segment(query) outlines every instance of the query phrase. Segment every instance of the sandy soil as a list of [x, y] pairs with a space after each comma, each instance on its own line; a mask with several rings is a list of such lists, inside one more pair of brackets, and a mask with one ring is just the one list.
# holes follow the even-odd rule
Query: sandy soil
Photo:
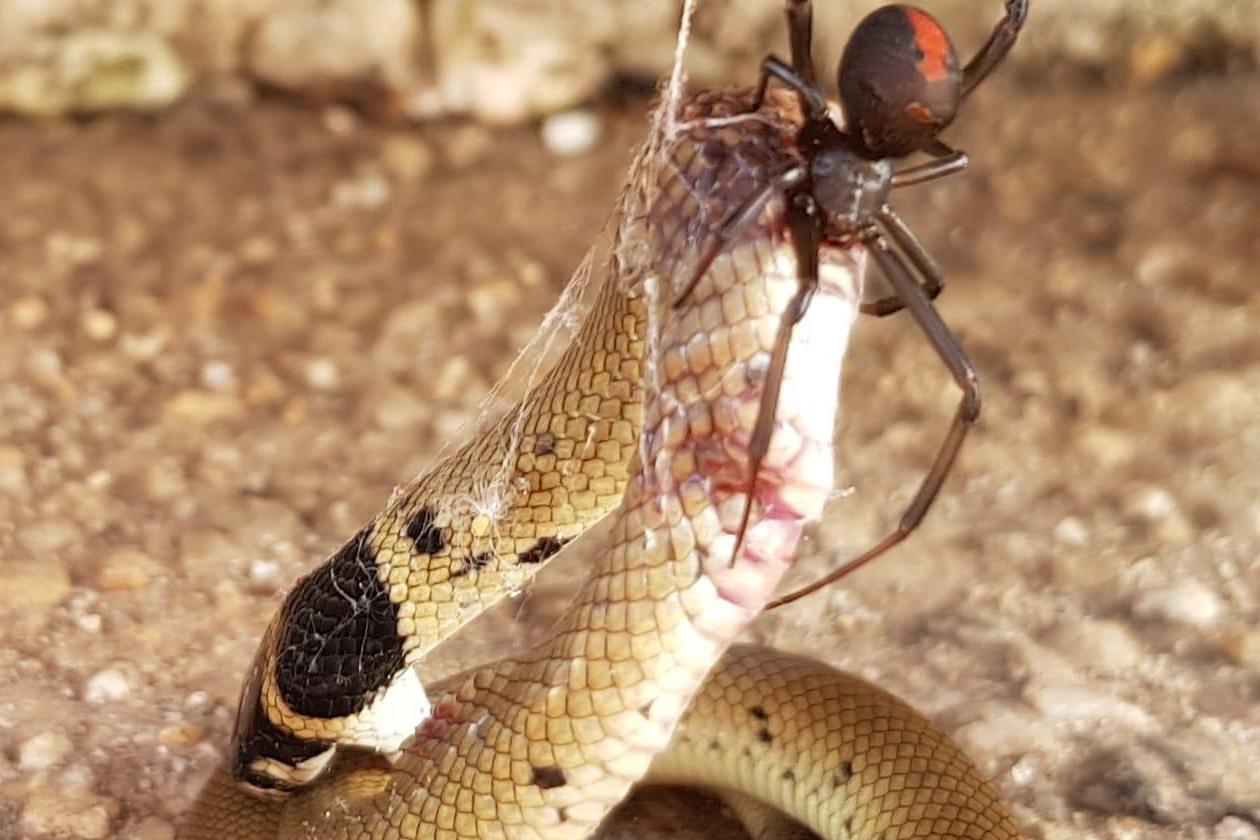
[[[501, 133], [463, 124], [404, 131], [269, 103], [244, 111], [192, 104], [159, 118], [109, 117], [81, 123], [0, 123], [0, 741], [0, 837], [166, 838], [226, 740], [240, 678], [269, 613], [290, 581], [333, 549], [453, 435], [529, 336], [605, 217], [644, 118], [642, 101], [603, 113], [605, 136], [586, 156], [555, 158], [529, 128]], [[1260, 838], [1260, 298], [1253, 269], [1260, 257], [1260, 110], [1260, 77], [1182, 81], [1151, 89], [1041, 89], [996, 82], [973, 103], [951, 137], [974, 155], [970, 174], [898, 196], [899, 205], [946, 268], [951, 282], [939, 305], [982, 372], [985, 412], [937, 509], [909, 544], [839, 587], [764, 619], [761, 640], [825, 657], [902, 695], [950, 730], [996, 779], [1033, 838]], [[895, 520], [944, 433], [957, 394], [905, 316], [862, 324], [847, 362], [841, 461], [846, 493], [814, 535], [801, 565], [805, 575], [868, 544]], [[563, 570], [471, 631], [442, 662], [472, 664], [555, 614]], [[676, 796], [635, 807], [678, 824]], [[632, 816], [616, 836], [647, 836]]]

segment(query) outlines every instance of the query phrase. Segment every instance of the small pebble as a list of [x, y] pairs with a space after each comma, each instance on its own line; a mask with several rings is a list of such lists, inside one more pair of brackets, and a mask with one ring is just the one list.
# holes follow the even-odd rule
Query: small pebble
[[5, 493], [17, 497], [22, 497], [26, 495], [29, 489], [26, 471], [26, 459], [22, 450], [15, 446], [0, 445], [0, 493]]
[[1051, 632], [1047, 641], [1052, 647], [1082, 667], [1093, 671], [1110, 674], [1121, 673], [1137, 666], [1146, 655], [1137, 639], [1127, 626], [1119, 622], [1078, 617], [1066, 619]]
[[447, 163], [453, 169], [465, 169], [481, 161], [490, 151], [494, 144], [494, 137], [485, 127], [474, 124], [467, 124], [459, 127], [447, 135], [443, 150]]
[[239, 253], [241, 258], [247, 265], [260, 266], [267, 265], [275, 260], [279, 252], [279, 248], [272, 238], [262, 235], [256, 235], [248, 238], [242, 243]]
[[209, 360], [202, 366], [201, 375], [201, 381], [204, 386], [214, 391], [223, 392], [231, 392], [237, 388], [238, 382], [235, 371], [230, 363], [220, 360]]
[[205, 739], [205, 730], [201, 727], [194, 724], [186, 723], [171, 725], [163, 728], [158, 734], [158, 742], [166, 746], [181, 747], [192, 746], [201, 742]]
[[1139, 729], [1147, 729], [1153, 725], [1153, 720], [1148, 712], [1136, 705], [1111, 695], [1082, 686], [1048, 685], [1035, 680], [1026, 686], [1023, 693], [1026, 700], [1049, 719], [1093, 724], [1103, 722], [1120, 724]]
[[132, 548], [121, 548], [113, 551], [106, 557], [99, 570], [97, 578], [97, 587], [103, 591], [117, 591], [138, 590], [147, 587], [155, 577], [163, 573], [162, 564], [143, 552]]
[[1175, 72], [1186, 62], [1185, 46], [1166, 34], [1156, 33], [1141, 40], [1131, 49], [1128, 58], [1128, 75], [1131, 82], [1144, 85], [1151, 84], [1164, 80]]
[[545, 147], [552, 153], [559, 156], [573, 156], [587, 152], [596, 144], [602, 133], [602, 122], [596, 114], [587, 110], [575, 110], [552, 115], [544, 120], [541, 127], [542, 139]]
[[10, 306], [10, 316], [15, 326], [25, 330], [33, 330], [43, 325], [47, 319], [49, 312], [48, 304], [41, 298], [34, 296], [24, 296], [13, 302]]
[[320, 357], [308, 361], [305, 368], [305, 377], [308, 385], [317, 390], [329, 391], [335, 389], [339, 383], [339, 373], [335, 362], [329, 359]]
[[175, 424], [189, 423], [206, 424], [235, 417], [244, 412], [244, 405], [239, 399], [232, 395], [200, 390], [188, 389], [179, 392], [167, 400], [163, 407], [163, 414], [166, 421]]
[[77, 544], [81, 537], [81, 532], [70, 520], [60, 518], [39, 520], [23, 528], [18, 534], [18, 539], [31, 555], [44, 555]]
[[1260, 840], [1260, 828], [1238, 817], [1231, 816], [1224, 819], [1213, 828], [1213, 840]]
[[326, 108], [321, 116], [325, 126], [332, 135], [340, 137], [348, 136], [358, 129], [360, 121], [357, 115], [350, 109], [343, 106], [337, 105]]
[[66, 735], [60, 733], [44, 732], [29, 738], [19, 746], [18, 767], [26, 771], [44, 770], [59, 765], [73, 749], [74, 745]]
[[1068, 515], [1057, 523], [1053, 532], [1055, 539], [1066, 545], [1078, 547], [1088, 543], [1090, 535], [1089, 531], [1083, 522], [1077, 517]]
[[117, 321], [114, 315], [104, 309], [92, 308], [83, 314], [81, 323], [85, 334], [94, 341], [103, 342], [111, 340], [117, 332]]
[[1260, 630], [1253, 627], [1240, 627], [1228, 630], [1221, 634], [1218, 641], [1221, 652], [1231, 661], [1240, 666], [1260, 671]]
[[55, 559], [47, 558], [39, 561], [28, 560], [13, 562], [0, 562], [0, 610], [39, 611], [59, 602], [71, 592], [71, 581], [67, 570]]
[[125, 676], [117, 669], [111, 668], [99, 672], [88, 679], [84, 689], [84, 698], [88, 703], [99, 704], [124, 698], [130, 693], [130, 686]]
[[172, 840], [175, 836], [175, 826], [157, 817], [146, 817], [140, 823], [123, 830], [119, 836], [120, 840]]
[[381, 149], [381, 157], [385, 167], [394, 176], [405, 181], [416, 181], [421, 179], [433, 169], [435, 162], [435, 153], [429, 145], [418, 138], [407, 134], [396, 134], [386, 139]]
[[1142, 593], [1138, 596], [1133, 605], [1133, 612], [1138, 618], [1161, 620], [1168, 623], [1189, 625], [1199, 627], [1209, 627], [1217, 623], [1224, 611], [1224, 605], [1216, 594], [1198, 581], [1187, 580], [1175, 585]]

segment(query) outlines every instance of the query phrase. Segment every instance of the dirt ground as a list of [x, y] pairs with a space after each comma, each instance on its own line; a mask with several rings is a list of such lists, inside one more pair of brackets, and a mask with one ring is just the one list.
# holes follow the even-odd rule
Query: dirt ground
[[[159, 117], [0, 125], [0, 837], [166, 838], [227, 740], [239, 682], [264, 625], [289, 582], [346, 539], [460, 427], [536, 326], [603, 221], [644, 124], [644, 100], [598, 111], [605, 134], [586, 155], [553, 156], [533, 128], [498, 132], [464, 123], [403, 130], [268, 101], [244, 110], [195, 102]], [[946, 268], [950, 282], [939, 307], [978, 366], [985, 390], [984, 413], [938, 506], [909, 544], [836, 588], [763, 619], [760, 640], [827, 659], [897, 692], [948, 729], [996, 780], [1032, 838], [1259, 839], [1260, 824], [1260, 288], [1260, 150], [1260, 76], [1176, 80], [1148, 89], [1040, 87], [997, 79], [974, 100], [950, 136], [974, 157], [969, 174], [897, 195], [898, 205]], [[874, 541], [894, 521], [935, 451], [957, 397], [949, 378], [906, 316], [862, 323], [846, 363], [840, 465], [844, 493], [813, 536], [800, 565], [806, 576]], [[467, 665], [501, 653], [502, 639], [544, 626], [559, 608], [557, 573], [471, 631], [442, 661]], [[691, 825], [672, 795], [635, 806], [609, 836], [648, 837], [642, 814]]]

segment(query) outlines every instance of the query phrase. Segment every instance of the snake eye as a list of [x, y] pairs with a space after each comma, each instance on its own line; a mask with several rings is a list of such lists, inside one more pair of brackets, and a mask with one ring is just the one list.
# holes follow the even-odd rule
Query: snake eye
[[847, 129], [860, 140], [872, 158], [899, 157], [926, 148], [954, 118], [961, 95], [961, 75], [952, 43], [939, 23], [926, 12], [911, 6], [889, 5], [873, 11], [859, 23], [846, 46], [839, 68], [839, 91]]

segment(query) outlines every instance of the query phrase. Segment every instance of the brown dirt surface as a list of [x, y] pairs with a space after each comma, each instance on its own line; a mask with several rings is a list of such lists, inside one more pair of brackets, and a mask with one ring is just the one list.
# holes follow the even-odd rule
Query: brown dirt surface
[[[462, 123], [401, 130], [267, 102], [243, 111], [192, 103], [160, 117], [0, 125], [0, 822], [0, 837], [165, 838], [227, 741], [240, 679], [270, 613], [291, 581], [332, 551], [451, 438], [531, 334], [610, 210], [647, 104], [602, 113], [604, 138], [585, 156], [553, 157], [532, 128], [498, 132]], [[1168, 81], [1159, 87], [1048, 89], [996, 79], [969, 106], [950, 138], [973, 154], [970, 173], [895, 196], [950, 278], [939, 308], [981, 370], [985, 411], [940, 502], [912, 541], [846, 583], [764, 619], [758, 637], [854, 671], [905, 697], [943, 726], [994, 776], [1033, 838], [1260, 838], [1260, 298], [1254, 272], [1260, 257], [1260, 110], [1260, 77]], [[906, 315], [861, 324], [846, 364], [839, 496], [801, 558], [803, 577], [868, 545], [894, 521], [935, 451], [958, 395]], [[554, 616], [567, 567], [473, 628], [445, 660], [471, 665]], [[673, 796], [646, 808], [682, 824]]]

